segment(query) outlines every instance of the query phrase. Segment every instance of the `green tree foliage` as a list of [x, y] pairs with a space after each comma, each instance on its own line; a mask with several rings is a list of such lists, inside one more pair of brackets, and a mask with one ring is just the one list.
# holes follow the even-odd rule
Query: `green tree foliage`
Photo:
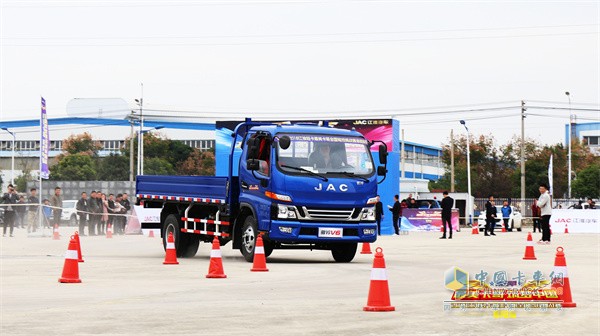
[[99, 142], [94, 140], [90, 134], [86, 132], [82, 134], [74, 135], [69, 136], [67, 139], [63, 140], [62, 148], [65, 155], [72, 154], [86, 154], [90, 156], [97, 156], [98, 151], [102, 148]]
[[178, 165], [178, 173], [181, 175], [215, 175], [215, 157], [213, 151], [201, 151], [197, 149], [194, 149], [187, 159], [180, 165]]
[[32, 180], [31, 174], [29, 170], [25, 170], [22, 174], [14, 179], [15, 185], [16, 190], [19, 192], [26, 192], [27, 186], [27, 182], [31, 180]]
[[176, 171], [171, 163], [167, 159], [155, 157], [149, 158], [144, 158], [144, 175], [175, 175]]
[[86, 154], [70, 154], [62, 157], [57, 164], [51, 167], [50, 175], [50, 179], [55, 180], [69, 180], [73, 181], [82, 180], [95, 180], [97, 175], [94, 159], [90, 156]]
[[575, 197], [585, 198], [588, 197], [596, 198], [600, 198], [600, 164], [595, 163], [583, 169], [578, 173], [577, 178], [573, 181], [572, 186], [572, 195]]
[[97, 159], [97, 179], [103, 181], [125, 181], [129, 180], [129, 157], [124, 155], [112, 154], [112, 152], [109, 156]]

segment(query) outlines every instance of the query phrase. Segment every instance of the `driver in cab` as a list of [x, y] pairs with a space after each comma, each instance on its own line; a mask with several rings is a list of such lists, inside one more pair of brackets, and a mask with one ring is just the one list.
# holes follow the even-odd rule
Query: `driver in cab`
[[333, 168], [335, 169], [343, 167], [343, 161], [339, 154], [332, 152], [331, 145], [328, 143], [319, 143], [315, 145], [315, 150], [310, 154], [309, 159], [309, 165], [314, 168], [320, 169], [321, 168]]

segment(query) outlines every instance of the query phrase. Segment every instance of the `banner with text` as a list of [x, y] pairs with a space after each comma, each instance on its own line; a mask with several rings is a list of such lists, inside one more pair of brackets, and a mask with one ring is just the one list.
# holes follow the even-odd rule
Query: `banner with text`
[[564, 233], [566, 226], [568, 228], [569, 233], [600, 233], [600, 209], [593, 210], [589, 209], [553, 209], [550, 221], [550, 224], [553, 234], [558, 233]]
[[50, 142], [49, 135], [48, 120], [46, 110], [46, 103], [44, 98], [42, 96], [41, 101], [41, 109], [40, 128], [41, 132], [40, 145], [40, 174], [41, 178], [45, 179], [49, 179], [49, 168], [48, 164], [49, 150], [49, 146]]

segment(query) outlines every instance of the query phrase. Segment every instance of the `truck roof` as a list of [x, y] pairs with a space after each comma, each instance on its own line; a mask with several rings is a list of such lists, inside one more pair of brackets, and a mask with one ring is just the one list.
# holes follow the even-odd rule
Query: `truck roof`
[[351, 136], [356, 136], [363, 137], [363, 135], [355, 130], [351, 130], [307, 124], [301, 124], [289, 125], [283, 124], [285, 125], [269, 125], [255, 126], [251, 129], [269, 132], [270, 134], [274, 135], [278, 133], [287, 133], [310, 134], [326, 134], [330, 135]]

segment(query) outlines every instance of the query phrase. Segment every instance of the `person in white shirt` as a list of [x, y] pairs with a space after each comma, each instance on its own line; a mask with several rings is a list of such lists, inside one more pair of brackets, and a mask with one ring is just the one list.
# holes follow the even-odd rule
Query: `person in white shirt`
[[542, 182], [539, 187], [540, 195], [536, 205], [540, 208], [541, 221], [542, 239], [537, 243], [542, 244], [550, 244], [550, 239], [551, 235], [550, 228], [550, 219], [552, 212], [551, 201], [550, 196], [548, 190], [548, 185]]

